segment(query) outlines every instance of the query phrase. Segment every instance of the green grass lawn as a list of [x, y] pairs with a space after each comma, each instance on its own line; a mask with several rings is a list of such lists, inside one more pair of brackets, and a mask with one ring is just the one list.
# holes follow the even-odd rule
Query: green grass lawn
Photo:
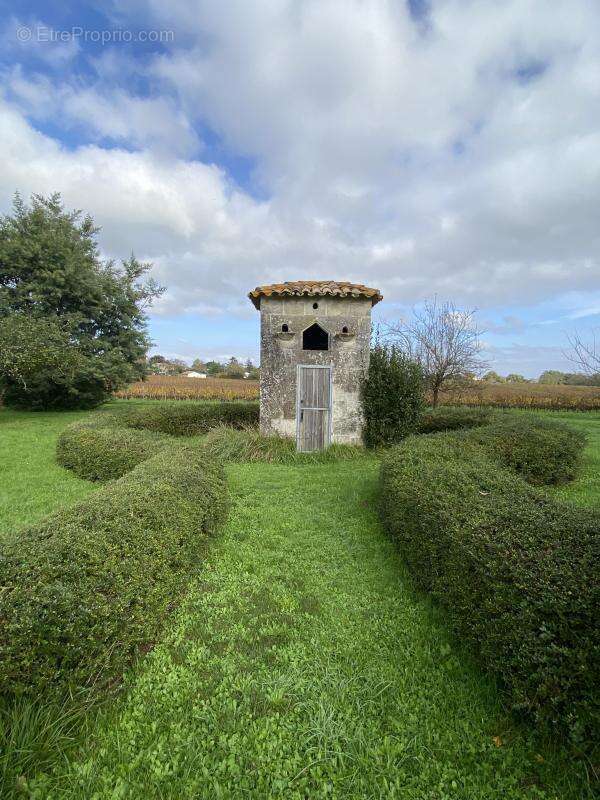
[[[93, 484], [75, 477], [72, 473], [57, 465], [55, 458], [56, 441], [62, 430], [69, 424], [88, 415], [87, 411], [67, 412], [37, 412], [15, 411], [0, 407], [0, 538], [21, 526], [33, 522], [58, 508], [72, 505], [94, 489]], [[104, 406], [103, 411], [113, 412], [152, 401], [115, 401]]]
[[580, 476], [575, 481], [552, 491], [566, 500], [590, 507], [600, 507], [600, 412], [544, 411], [534, 411], [513, 409], [498, 412], [501, 413], [523, 415], [559, 421], [567, 424], [585, 434], [587, 438], [587, 443], [583, 456]]
[[497, 689], [447, 636], [442, 616], [414, 592], [391, 541], [384, 535], [374, 512], [378, 464], [367, 461], [320, 466], [242, 465], [228, 467], [234, 502], [228, 525], [166, 636], [129, 680], [129, 691], [116, 708], [102, 719], [81, 752], [40, 787], [47, 797], [68, 798], [320, 798], [482, 798], [590, 798], [581, 767], [548, 750], [504, 714]]
[[581, 475], [577, 480], [559, 489], [557, 494], [565, 499], [584, 505], [598, 507], [600, 503], [600, 413], [596, 412], [580, 413], [564, 412], [553, 416], [557, 418], [562, 419], [571, 426], [585, 433], [588, 441], [584, 454]]
[[56, 464], [54, 455], [57, 437], [66, 425], [85, 416], [87, 412], [69, 412], [65, 413], [47, 412], [19, 412], [0, 408], [0, 538], [17, 528], [40, 518], [60, 507], [71, 505], [94, 489], [93, 485], [76, 477]]
[[[414, 591], [392, 543], [381, 529], [376, 514], [377, 462], [367, 459], [310, 466], [253, 464], [228, 466], [233, 505], [227, 525], [214, 544], [207, 564], [192, 580], [187, 600], [175, 614], [161, 643], [127, 676], [125, 693], [96, 719], [90, 719], [77, 749], [46, 768], [46, 776], [27, 776], [34, 797], [52, 799], [113, 798], [287, 798], [402, 798], [408, 800], [491, 800], [495, 798], [591, 799], [583, 765], [554, 752], [504, 714], [497, 687], [470, 660], [445, 631], [443, 615]], [[31, 473], [21, 467], [16, 451], [33, 464], [39, 480], [57, 470], [44, 499], [28, 507], [37, 516], [91, 488], [52, 465], [54, 441], [67, 415], [7, 415], [0, 411], [0, 438], [7, 426], [22, 426], [11, 433], [14, 463], [22, 477], [11, 480], [13, 504], [27, 500]], [[599, 501], [600, 414], [552, 414], [591, 432], [582, 479], [559, 491], [582, 504]], [[25, 522], [24, 514], [10, 522]]]

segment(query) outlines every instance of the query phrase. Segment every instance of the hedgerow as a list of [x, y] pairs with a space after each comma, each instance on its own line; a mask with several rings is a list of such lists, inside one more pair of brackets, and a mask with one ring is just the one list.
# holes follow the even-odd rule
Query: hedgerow
[[202, 553], [202, 542], [224, 516], [226, 501], [226, 484], [222, 466], [199, 448], [180, 444], [168, 446], [121, 478], [96, 491], [76, 507], [55, 514], [4, 543], [0, 555], [0, 694], [8, 695], [57, 692], [78, 687], [103, 686], [118, 676], [137, 649], [153, 641], [166, 613], [182, 591]]
[[198, 434], [225, 420], [238, 428], [256, 421], [258, 411], [256, 403], [191, 403], [134, 408], [118, 414], [99, 413], [64, 430], [57, 445], [57, 461], [85, 479], [111, 482], [72, 509], [59, 512], [5, 542], [0, 550], [0, 695], [11, 696], [41, 691], [58, 693], [78, 687], [100, 686], [115, 678], [139, 647], [153, 640], [169, 607], [176, 601], [202, 551], [202, 541], [223, 516], [226, 503], [226, 484], [221, 460], [200, 445], [174, 438]]
[[258, 404], [251, 402], [211, 403], [178, 402], [135, 407], [116, 414], [96, 413], [83, 422], [67, 427], [59, 438], [57, 449], [57, 463], [70, 469], [83, 479], [105, 481], [119, 477], [157, 452], [175, 437], [190, 437], [204, 434], [216, 426], [227, 425], [229, 429], [240, 429], [256, 425], [258, 421]]
[[471, 430], [467, 435], [469, 441], [477, 443], [494, 459], [518, 472], [530, 483], [539, 485], [564, 483], [573, 479], [577, 473], [585, 440], [583, 434], [563, 424], [553, 421], [538, 420], [534, 422], [521, 418], [510, 417], [500, 420], [491, 425]]
[[72, 471], [81, 478], [93, 481], [107, 481], [120, 477], [158, 452], [170, 441], [170, 437], [153, 432], [126, 428], [119, 424], [119, 420], [103, 414], [92, 420], [68, 426], [60, 436], [57, 444], [56, 457], [59, 464]]
[[[413, 437], [388, 452], [381, 467], [381, 513], [387, 528], [397, 540], [416, 583], [445, 607], [457, 636], [472, 646], [482, 663], [502, 679], [513, 709], [532, 715], [537, 721], [567, 730], [578, 743], [589, 742], [599, 721], [600, 681], [600, 631], [598, 617], [600, 594], [597, 572], [600, 557], [599, 514], [556, 502], [499, 462], [506, 459], [507, 428], [492, 430], [486, 438], [472, 433]], [[555, 480], [554, 468], [542, 475], [528, 458], [524, 466], [517, 458], [514, 464], [529, 478]], [[545, 428], [538, 433], [545, 448], [562, 442], [560, 434], [547, 439]], [[522, 446], [522, 452], [537, 453], [537, 447]]]
[[239, 429], [259, 424], [259, 402], [182, 402], [178, 401], [134, 408], [133, 410], [120, 416], [121, 423], [126, 427], [176, 436], [194, 436], [204, 434], [217, 425], [225, 425]]

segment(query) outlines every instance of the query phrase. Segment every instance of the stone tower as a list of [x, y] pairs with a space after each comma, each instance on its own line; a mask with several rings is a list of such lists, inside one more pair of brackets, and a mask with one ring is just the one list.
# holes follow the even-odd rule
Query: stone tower
[[276, 434], [295, 438], [299, 451], [321, 450], [333, 442], [357, 444], [361, 442], [362, 424], [359, 395], [361, 379], [368, 367], [370, 346], [372, 307], [383, 298], [379, 290], [354, 283], [332, 281], [296, 281], [256, 287], [248, 296], [261, 314], [261, 332], [260, 425], [263, 435]]

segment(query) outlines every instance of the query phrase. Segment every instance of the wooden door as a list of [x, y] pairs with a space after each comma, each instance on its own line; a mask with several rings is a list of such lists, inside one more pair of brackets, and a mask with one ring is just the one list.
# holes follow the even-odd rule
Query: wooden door
[[331, 367], [298, 365], [297, 402], [297, 449], [301, 452], [310, 452], [324, 449], [330, 444], [331, 417]]

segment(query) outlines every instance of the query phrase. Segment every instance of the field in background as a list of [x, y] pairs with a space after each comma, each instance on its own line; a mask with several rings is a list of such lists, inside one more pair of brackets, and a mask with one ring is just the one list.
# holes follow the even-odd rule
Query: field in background
[[490, 406], [509, 408], [522, 408], [585, 411], [600, 410], [600, 387], [594, 387], [559, 385], [548, 385], [531, 383], [521, 384], [498, 384], [476, 383], [467, 387], [460, 387], [440, 393], [440, 404], [457, 405]]
[[259, 386], [258, 381], [240, 379], [196, 378], [190, 378], [183, 376], [169, 376], [151, 375], [146, 380], [132, 384], [125, 389], [115, 393], [116, 398], [124, 399], [193, 400], [250, 400], [257, 399], [259, 395]]
[[[510, 408], [554, 409], [582, 411], [600, 410], [600, 387], [593, 387], [533, 384], [498, 384], [477, 383], [464, 387], [454, 388], [441, 393], [440, 402], [446, 405], [480, 405]], [[122, 399], [189, 400], [253, 400], [259, 397], [259, 381], [211, 378], [201, 379], [179, 376], [155, 376], [144, 381], [138, 382], [116, 393], [116, 397]]]

